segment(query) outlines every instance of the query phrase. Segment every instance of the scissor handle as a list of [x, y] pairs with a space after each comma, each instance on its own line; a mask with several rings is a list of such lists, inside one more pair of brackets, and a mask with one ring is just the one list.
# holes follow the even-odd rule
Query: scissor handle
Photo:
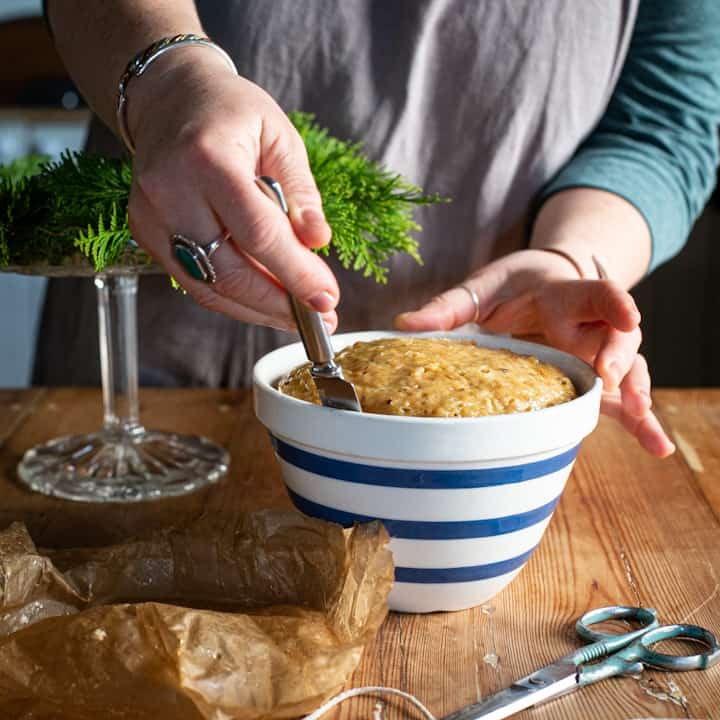
[[[646, 665], [658, 668], [676, 671], [696, 670], [709, 668], [720, 660], [720, 645], [716, 637], [711, 631], [695, 625], [681, 624], [661, 626], [648, 631], [634, 644], [623, 650], [620, 654], [630, 656]], [[707, 650], [701, 653], [688, 656], [659, 653], [652, 650], [652, 646], [660, 642], [674, 638], [695, 640], [699, 641], [707, 646]]]
[[[602, 643], [603, 651], [600, 655], [610, 654], [628, 645], [659, 625], [656, 609], [628, 606], [610, 606], [586, 612], [576, 623], [576, 632], [584, 639], [596, 643]], [[625, 633], [603, 633], [592, 630], [590, 626], [610, 620], [632, 620], [638, 622], [642, 625], [639, 629]]]
[[[678, 624], [656, 627], [646, 631], [634, 642], [600, 662], [588, 665], [581, 665], [578, 669], [578, 684], [584, 686], [605, 678], [618, 675], [639, 674], [645, 666], [675, 671], [684, 671], [706, 669], [720, 661], [720, 645], [715, 635], [707, 629], [695, 625]], [[652, 646], [660, 642], [675, 638], [683, 638], [697, 640], [706, 645], [708, 649], [702, 653], [690, 656], [664, 654], [653, 651]], [[605, 643], [601, 641], [589, 646], [586, 650], [597, 646], [601, 646]]]

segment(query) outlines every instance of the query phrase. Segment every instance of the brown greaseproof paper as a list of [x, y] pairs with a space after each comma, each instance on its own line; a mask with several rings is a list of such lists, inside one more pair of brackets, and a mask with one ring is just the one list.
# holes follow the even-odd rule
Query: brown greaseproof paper
[[36, 549], [24, 526], [16, 523], [0, 533], [0, 717], [26, 720], [171, 719], [175, 720], [289, 718], [305, 714], [342, 688], [358, 663], [365, 644], [372, 639], [385, 616], [393, 572], [385, 529], [378, 522], [347, 529], [287, 511], [262, 511], [223, 522], [204, 520], [189, 528], [164, 530], [145, 539], [105, 548], [43, 552]]

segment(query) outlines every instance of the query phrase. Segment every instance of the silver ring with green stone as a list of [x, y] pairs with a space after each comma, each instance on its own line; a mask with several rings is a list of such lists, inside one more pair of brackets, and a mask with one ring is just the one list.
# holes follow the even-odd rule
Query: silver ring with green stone
[[174, 254], [176, 258], [190, 276], [201, 281], [212, 283], [216, 281], [216, 271], [210, 260], [211, 256], [229, 235], [225, 234], [204, 245], [198, 243], [184, 235], [177, 233], [172, 235], [171, 240]]

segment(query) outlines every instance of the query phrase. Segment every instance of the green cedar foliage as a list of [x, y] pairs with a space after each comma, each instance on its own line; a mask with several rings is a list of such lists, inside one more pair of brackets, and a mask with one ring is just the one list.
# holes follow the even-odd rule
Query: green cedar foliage
[[[0, 169], [0, 267], [40, 263], [59, 266], [80, 254], [88, 258], [97, 271], [124, 260], [128, 254], [139, 255], [131, 243], [127, 217], [127, 205], [132, 176], [131, 166], [127, 161], [105, 158], [85, 153], [66, 153], [55, 164], [38, 157], [25, 158]], [[412, 217], [414, 206], [443, 201], [436, 195], [426, 195], [418, 188], [370, 160], [363, 154], [360, 145], [343, 142], [332, 137], [315, 123], [312, 115], [291, 112], [290, 117], [305, 142], [311, 169], [322, 197], [325, 214], [332, 229], [331, 247], [345, 267], [351, 267], [380, 282], [387, 282], [387, 268], [383, 265], [394, 252], [405, 252], [420, 262], [417, 242], [412, 234], [420, 229]]]
[[[290, 113], [291, 119], [303, 139], [308, 152], [309, 164], [322, 198], [325, 215], [332, 229], [331, 247], [345, 267], [362, 271], [365, 276], [372, 275], [377, 282], [387, 282], [387, 268], [383, 265], [394, 252], [407, 252], [420, 264], [418, 244], [412, 233], [421, 229], [412, 217], [413, 207], [444, 201], [436, 195], [425, 195], [419, 188], [408, 183], [398, 175], [369, 160], [362, 152], [361, 144], [350, 144], [334, 138], [316, 124], [312, 115], [301, 113]], [[328, 254], [329, 247], [320, 251]]]
[[28, 173], [20, 177], [17, 162], [0, 176], [0, 266], [41, 264], [62, 265], [80, 252], [91, 260], [96, 270], [101, 270], [119, 259], [130, 239], [127, 217], [127, 204], [131, 179], [131, 168], [126, 162], [83, 153], [65, 153], [57, 163], [22, 161]]

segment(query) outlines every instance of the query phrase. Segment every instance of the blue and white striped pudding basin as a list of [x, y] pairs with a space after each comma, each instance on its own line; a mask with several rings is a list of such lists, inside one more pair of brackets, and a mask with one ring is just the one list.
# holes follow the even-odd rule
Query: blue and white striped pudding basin
[[379, 518], [392, 536], [390, 544], [395, 564], [395, 582], [390, 598], [391, 609], [413, 612], [424, 612], [436, 609], [459, 609], [484, 603], [514, 578], [538, 545], [563, 490], [579, 448], [579, 444], [535, 457], [530, 461], [503, 465], [491, 462], [420, 468], [389, 461], [353, 462], [295, 445], [270, 435], [292, 501], [303, 513], [347, 526]]

